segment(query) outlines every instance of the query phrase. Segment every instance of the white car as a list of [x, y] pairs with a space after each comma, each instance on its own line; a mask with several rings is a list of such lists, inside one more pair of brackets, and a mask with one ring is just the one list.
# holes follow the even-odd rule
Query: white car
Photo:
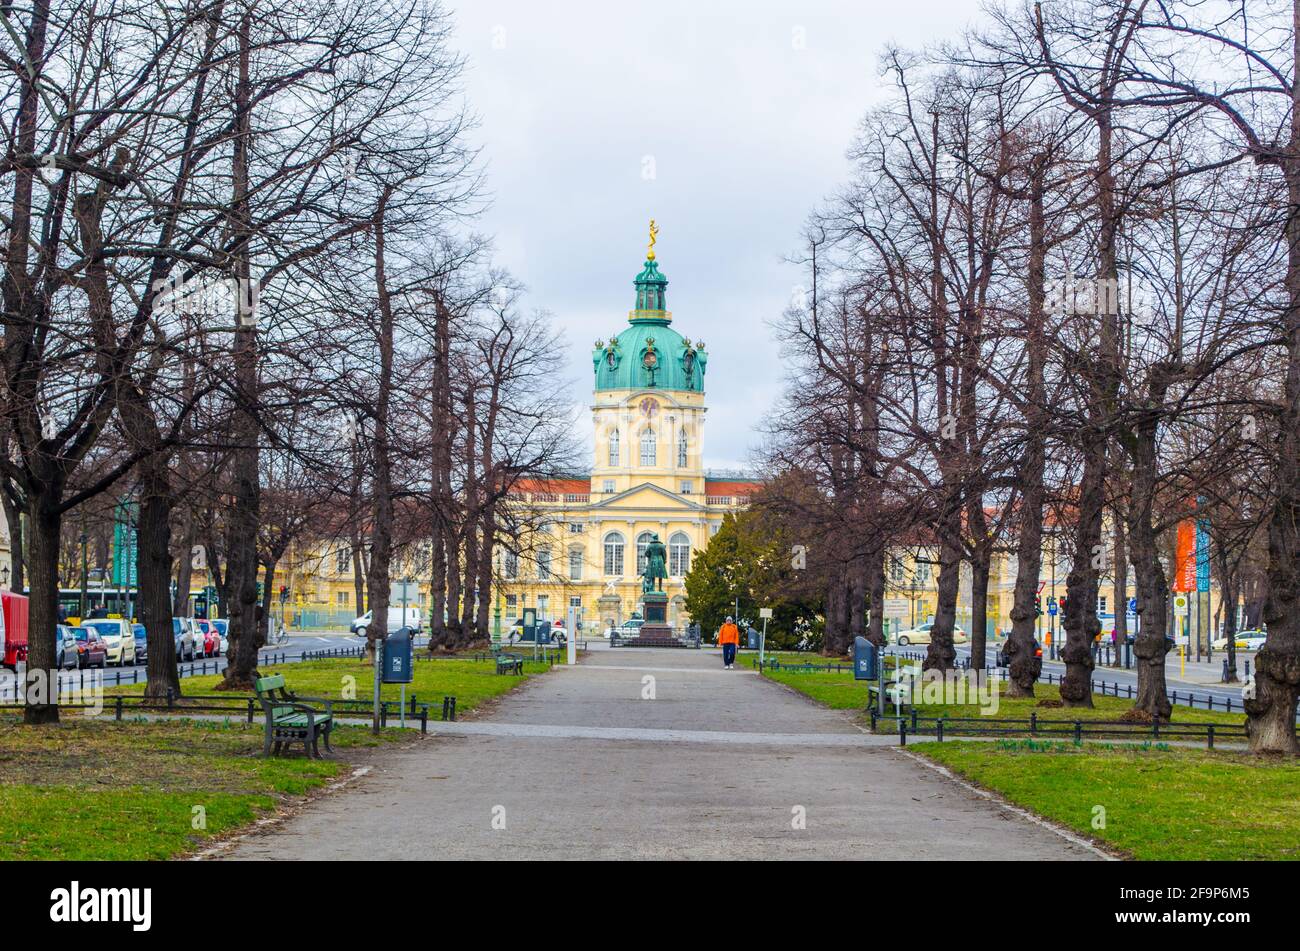
[[135, 638], [129, 621], [122, 619], [89, 619], [81, 623], [83, 627], [94, 630], [107, 644], [107, 664], [123, 666], [129, 663], [134, 665], [136, 661]]
[[1263, 647], [1266, 637], [1266, 632], [1258, 630], [1249, 630], [1237, 634], [1235, 640], [1235, 645], [1237, 649], [1252, 651], [1257, 651]]
[[[422, 633], [422, 616], [419, 608], [408, 605], [404, 609], [400, 606], [395, 607], [390, 605], [388, 609], [388, 618], [387, 633], [393, 633], [405, 625], [412, 630], [413, 636]], [[364, 638], [368, 636], [368, 630], [372, 620], [373, 611], [369, 611], [353, 620], [351, 626], [352, 633]]]
[[[914, 628], [898, 632], [889, 641], [899, 646], [920, 645], [928, 645], [931, 641], [931, 630], [934, 622], [929, 622]], [[966, 644], [969, 638], [965, 631], [955, 624], [953, 630], [953, 644]]]
[[645, 621], [639, 618], [634, 618], [626, 621], [618, 627], [614, 629], [614, 633], [620, 638], [633, 638], [639, 636], [641, 627], [644, 625]]

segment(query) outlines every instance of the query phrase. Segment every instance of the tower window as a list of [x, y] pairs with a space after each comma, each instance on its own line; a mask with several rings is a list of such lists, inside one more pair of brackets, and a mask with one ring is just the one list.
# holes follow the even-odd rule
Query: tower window
[[657, 458], [657, 439], [653, 429], [647, 427], [642, 433], [640, 441], [640, 465], [645, 466], [655, 466]]
[[614, 467], [620, 466], [620, 442], [618, 430], [614, 430], [609, 437], [608, 452], [608, 465]]
[[677, 456], [677, 463], [678, 467], [686, 467], [688, 454], [688, 441], [686, 431], [683, 426], [679, 431], [678, 437]]

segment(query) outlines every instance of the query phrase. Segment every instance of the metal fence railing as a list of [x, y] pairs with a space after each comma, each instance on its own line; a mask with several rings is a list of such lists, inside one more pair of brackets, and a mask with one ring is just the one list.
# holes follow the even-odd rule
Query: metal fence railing
[[[1172, 704], [1187, 706], [1191, 708], [1244, 714], [1245, 710], [1241, 700], [1230, 696], [1216, 697], [1213, 693], [1174, 689], [1167, 691], [1167, 697]], [[1092, 693], [1131, 700], [1136, 698], [1136, 684], [1101, 681], [1090, 679]], [[1047, 670], [1040, 675], [1039, 682], [1051, 685], [1060, 685], [1064, 675]], [[894, 656], [913, 661], [924, 661], [925, 655], [918, 652], [902, 652], [884, 656]], [[969, 659], [963, 659], [954, 664], [958, 670], [971, 670]], [[987, 664], [984, 669], [986, 674], [1005, 669]], [[1296, 718], [1300, 722], [1300, 710]]]
[[1205, 724], [1162, 724], [1158, 721], [1143, 723], [1119, 721], [1041, 719], [1034, 712], [1027, 718], [1004, 718], [982, 717], [962, 718], [921, 716], [914, 707], [908, 714], [895, 716], [881, 715], [873, 707], [870, 711], [872, 732], [897, 732], [900, 745], [906, 745], [908, 736], [933, 736], [937, 741], [962, 736], [1029, 736], [1035, 738], [1061, 738], [1080, 743], [1086, 738], [1183, 742], [1191, 740], [1204, 741], [1208, 750], [1213, 748], [1217, 740], [1246, 741], [1247, 735], [1245, 725]]
[[[123, 721], [128, 714], [218, 714], [235, 715], [252, 724], [261, 713], [261, 704], [256, 696], [204, 695], [187, 695], [177, 698], [170, 689], [165, 700], [135, 695], [118, 694], [104, 697], [99, 703], [60, 700], [57, 705], [62, 709], [104, 712], [111, 712], [114, 720]], [[421, 701], [412, 693], [405, 701], [380, 700], [380, 725], [386, 727], [390, 718], [405, 715], [420, 721], [421, 733], [426, 732], [431, 703]], [[347, 700], [329, 699], [336, 715], [367, 719], [373, 716], [373, 702], [368, 699]], [[442, 698], [441, 719], [450, 722], [456, 719], [456, 696], [447, 695]], [[0, 702], [0, 710], [22, 711], [23, 704], [16, 702]]]

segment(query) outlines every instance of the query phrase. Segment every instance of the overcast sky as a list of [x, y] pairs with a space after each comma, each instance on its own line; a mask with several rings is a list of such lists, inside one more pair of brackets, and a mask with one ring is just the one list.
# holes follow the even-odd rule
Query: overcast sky
[[496, 238], [497, 260], [528, 285], [530, 306], [549, 309], [567, 337], [567, 361], [556, 377], [570, 399], [589, 406], [592, 381], [590, 353], [594, 340], [625, 328], [633, 299], [632, 280], [644, 261], [648, 218], [659, 223], [658, 262], [669, 280], [668, 303], [676, 330], [709, 346], [705, 458], [709, 467], [744, 467], [757, 440], [755, 429], [780, 386], [782, 369], [769, 324], [785, 308], [802, 276], [782, 259], [796, 250], [800, 228], [811, 208], [847, 178], [845, 152], [866, 109], [879, 99], [877, 57], [888, 42], [913, 47], [955, 35], [980, 17], [978, 0], [862, 0], [779, 2], [775, 0], [581, 0], [448, 0], [457, 20], [457, 47], [469, 59], [464, 91], [481, 124], [473, 135], [483, 149], [493, 203], [481, 227]]

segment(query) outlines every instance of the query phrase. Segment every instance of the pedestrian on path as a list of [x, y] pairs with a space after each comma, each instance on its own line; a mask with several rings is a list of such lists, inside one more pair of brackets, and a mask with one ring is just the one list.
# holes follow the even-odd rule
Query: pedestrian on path
[[733, 669], [736, 652], [739, 641], [739, 629], [731, 616], [727, 616], [719, 631], [718, 642], [722, 647], [724, 663], [724, 669]]

